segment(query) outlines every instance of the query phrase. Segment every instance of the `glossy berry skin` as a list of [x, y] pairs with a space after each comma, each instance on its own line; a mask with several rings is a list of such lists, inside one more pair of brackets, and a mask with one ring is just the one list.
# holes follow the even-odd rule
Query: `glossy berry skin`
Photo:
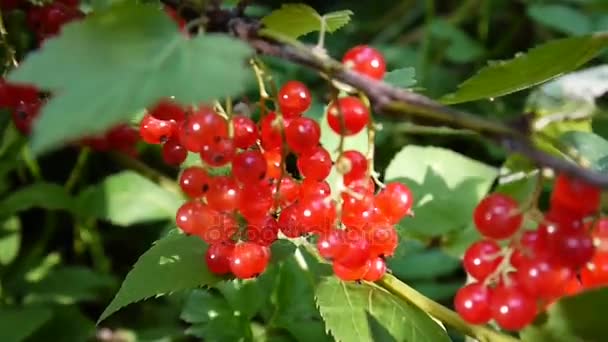
[[156, 105], [148, 110], [148, 114], [155, 118], [159, 120], [163, 120], [168, 121], [172, 120], [176, 122], [182, 122], [185, 118], [185, 113], [182, 107], [178, 104], [169, 99], [164, 99], [159, 101]]
[[200, 229], [199, 214], [203, 210], [203, 206], [200, 202], [196, 201], [192, 201], [183, 203], [178, 209], [176, 213], [176, 224], [184, 233], [189, 234], [193, 234], [197, 233]]
[[318, 181], [311, 178], [305, 178], [300, 185], [300, 197], [303, 199], [315, 198], [319, 198], [323, 199], [331, 195], [331, 189], [329, 184], [325, 181]]
[[210, 208], [204, 213], [215, 213], [212, 215], [205, 215], [200, 218], [201, 226], [201, 230], [196, 235], [209, 244], [212, 244], [231, 241], [238, 228], [238, 224], [233, 215], [225, 213], [220, 213]]
[[243, 149], [246, 149], [254, 145], [259, 137], [258, 129], [254, 121], [249, 118], [245, 116], [239, 115], [235, 115], [232, 119], [234, 130], [234, 134], [233, 138], [235, 147]]
[[547, 300], [552, 300], [562, 295], [569, 280], [574, 276], [574, 272], [570, 268], [552, 264], [546, 260], [541, 259], [537, 260], [532, 260], [525, 262], [520, 266], [515, 274], [516, 279], [521, 288], [526, 291], [529, 295]]
[[504, 239], [510, 237], [518, 230], [521, 225], [523, 218], [519, 211], [517, 202], [511, 198], [505, 195], [494, 193], [484, 198], [476, 207], [474, 213], [474, 222], [479, 232], [486, 237], [496, 239]]
[[574, 269], [584, 266], [587, 262], [591, 260], [594, 254], [595, 250], [592, 237], [587, 232], [581, 231], [573, 231], [558, 235], [547, 241], [547, 250], [551, 262], [556, 265], [562, 265]]
[[379, 280], [383, 277], [386, 272], [386, 263], [383, 258], [377, 257], [372, 259], [368, 260], [368, 269], [363, 278], [363, 280], [374, 282]]
[[537, 314], [537, 306], [535, 298], [527, 294], [517, 287], [513, 286], [508, 287], [503, 285], [498, 285], [493, 292], [490, 301], [490, 306], [492, 317], [501, 328], [511, 331], [517, 331], [532, 323]]
[[334, 261], [348, 268], [355, 269], [363, 266], [366, 262], [370, 255], [370, 244], [366, 238], [364, 233], [354, 230], [346, 230], [345, 232], [346, 246], [342, 254], [336, 255]]
[[204, 196], [209, 189], [211, 185], [212, 178], [208, 174], [203, 168], [196, 166], [192, 166], [183, 170], [179, 180], [180, 186], [183, 192], [187, 194], [190, 198], [199, 198]]
[[495, 241], [489, 240], [481, 240], [483, 241], [478, 241], [469, 246], [464, 255], [463, 260], [463, 266], [466, 272], [478, 281], [482, 281], [495, 270], [502, 260], [502, 256], [500, 256], [501, 248]]
[[306, 153], [299, 156], [297, 162], [297, 166], [300, 173], [303, 177], [312, 179], [317, 181], [321, 181], [327, 178], [331, 172], [332, 164], [331, 156], [327, 150], [319, 146], [316, 146]]
[[321, 133], [319, 125], [315, 120], [304, 117], [291, 119], [285, 130], [285, 136], [287, 144], [291, 150], [297, 154], [305, 153], [315, 148], [319, 143]]
[[207, 203], [213, 209], [226, 212], [234, 210], [238, 207], [240, 192], [239, 186], [233, 177], [225, 176], [217, 176], [212, 179], [209, 189], [206, 194]]
[[261, 130], [260, 134], [261, 138], [261, 142], [263, 147], [265, 151], [274, 150], [278, 150], [282, 147], [283, 139], [281, 132], [281, 122], [276, 113], [274, 112], [269, 112], [260, 122]]
[[230, 258], [232, 255], [234, 248], [234, 244], [230, 243], [218, 243], [210, 245], [205, 254], [205, 260], [208, 268], [212, 273], [220, 275], [226, 274], [230, 273]]
[[140, 134], [144, 142], [151, 144], [160, 144], [165, 142], [171, 138], [175, 133], [176, 129], [176, 125], [174, 121], [159, 120], [154, 117], [150, 115], [145, 115], [140, 123]]
[[397, 232], [393, 226], [385, 225], [371, 226], [367, 232], [367, 238], [369, 242], [370, 246], [370, 255], [375, 257], [379, 256], [384, 257], [388, 257], [393, 255], [397, 247], [398, 243], [398, 236]]
[[360, 266], [356, 267], [348, 267], [338, 262], [333, 262], [333, 271], [336, 276], [343, 281], [355, 281], [363, 279], [365, 275], [368, 271], [371, 263], [365, 263]]
[[282, 114], [286, 118], [298, 117], [310, 107], [312, 99], [309, 89], [302, 83], [298, 81], [289, 81], [283, 85], [279, 91], [278, 96], [278, 104]]
[[385, 188], [378, 194], [375, 200], [375, 205], [379, 210], [391, 223], [395, 224], [397, 223], [410, 212], [413, 204], [413, 197], [410, 189], [404, 184], [396, 182], [386, 184]]
[[597, 253], [592, 259], [580, 272], [582, 285], [586, 288], [592, 288], [604, 286], [608, 285], [608, 254], [604, 253]]
[[334, 202], [318, 198], [309, 198], [298, 203], [298, 220], [306, 233], [317, 233], [321, 234], [329, 231], [333, 225], [336, 218], [336, 210]]
[[459, 289], [455, 295], [454, 304], [455, 309], [464, 320], [471, 324], [486, 324], [493, 317], [490, 308], [491, 290], [489, 289], [481, 283], [471, 283]]
[[343, 255], [346, 249], [346, 241], [345, 230], [333, 229], [321, 235], [317, 241], [317, 249], [320, 255], [324, 258], [328, 260], [333, 260], [335, 257]]
[[218, 138], [211, 142], [203, 146], [202, 150], [200, 153], [200, 157], [207, 165], [215, 167], [223, 166], [229, 163], [233, 160], [236, 150], [232, 139], [226, 137], [222, 138]]
[[327, 119], [330, 127], [336, 134], [347, 136], [355, 135], [365, 128], [369, 122], [370, 118], [370, 114], [368, 108], [356, 97], [351, 96], [338, 99], [337, 103], [333, 102], [330, 105], [327, 110]]
[[526, 262], [531, 260], [546, 259], [548, 255], [546, 244], [546, 239], [537, 231], [525, 231], [520, 238], [519, 245], [514, 250], [509, 261], [513, 267], [518, 268]]
[[257, 222], [268, 216], [268, 213], [272, 207], [274, 200], [272, 196], [272, 189], [267, 184], [259, 183], [247, 183], [241, 188], [239, 197], [238, 208], [239, 213], [248, 221], [253, 222]]
[[22, 102], [16, 105], [15, 109], [11, 113], [12, 118], [15, 126], [20, 133], [24, 135], [29, 135], [31, 132], [33, 124], [39, 113], [42, 105], [40, 101], [36, 100], [31, 102]]
[[247, 240], [254, 243], [265, 246], [271, 245], [277, 238], [279, 227], [278, 223], [273, 217], [267, 216], [258, 222], [253, 222], [248, 224], [246, 229]]
[[597, 252], [608, 252], [608, 218], [601, 218], [593, 227], [592, 231], [592, 235], [594, 243]]
[[255, 277], [262, 273], [266, 268], [270, 258], [270, 251], [264, 246], [248, 242], [243, 242], [236, 245], [233, 251], [232, 256], [230, 259], [230, 270], [238, 279], [247, 279]]
[[265, 178], [267, 169], [267, 163], [262, 153], [258, 151], [244, 151], [235, 156], [232, 162], [232, 172], [237, 181], [243, 184], [251, 184], [259, 182]]
[[342, 62], [347, 68], [351, 68], [355, 71], [377, 80], [383, 79], [386, 69], [386, 63], [382, 54], [372, 47], [365, 45], [358, 45], [347, 51], [343, 57]]
[[267, 164], [267, 170], [266, 174], [268, 179], [279, 179], [281, 175], [282, 169], [282, 156], [280, 150], [268, 150], [263, 152], [263, 154]]
[[217, 144], [219, 140], [227, 137], [228, 129], [227, 122], [210, 108], [206, 107], [202, 107], [190, 115], [183, 121], [178, 130], [180, 143], [187, 149], [192, 152], [201, 152], [205, 146], [214, 142]]
[[305, 233], [304, 228], [299, 220], [299, 216], [300, 210], [297, 203], [295, 203], [282, 209], [278, 220], [279, 228], [282, 233], [286, 236], [290, 238], [294, 238], [299, 237]]
[[162, 155], [164, 162], [168, 164], [168, 165], [177, 166], [181, 164], [186, 160], [188, 152], [179, 142], [177, 139], [172, 138], [163, 144], [162, 151]]
[[273, 181], [272, 188], [272, 192], [273, 198], [277, 203], [281, 207], [285, 207], [292, 204], [299, 198], [300, 194], [300, 185], [294, 179], [289, 176], [286, 176], [281, 179], [281, 182], [277, 189], [277, 181]]
[[356, 180], [365, 178], [367, 174], [368, 168], [368, 163], [367, 159], [361, 152], [354, 150], [349, 150], [343, 152], [339, 158], [337, 164], [339, 168], [343, 168], [344, 173], [345, 183], [350, 183]]
[[584, 216], [590, 215], [594, 213], [599, 209], [600, 197], [601, 194], [600, 189], [594, 187], [580, 180], [568, 176], [564, 174], [559, 174], [556, 180], [554, 188], [551, 197], [551, 208], [559, 208], [577, 215]]

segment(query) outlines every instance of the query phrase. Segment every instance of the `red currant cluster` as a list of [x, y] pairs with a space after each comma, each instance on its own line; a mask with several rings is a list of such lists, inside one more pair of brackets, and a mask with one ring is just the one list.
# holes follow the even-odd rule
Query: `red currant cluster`
[[10, 111], [12, 119], [18, 131], [25, 135], [30, 133], [33, 122], [38, 115], [43, 104], [42, 95], [35, 87], [30, 86], [18, 85], [7, 83], [4, 79], [0, 79], [0, 107]]
[[[550, 200], [550, 207], [535, 230], [521, 231], [523, 218], [522, 211], [512, 198], [498, 193], [491, 194], [480, 202], [474, 212], [474, 221], [478, 230], [486, 239], [472, 244], [464, 254], [463, 264], [466, 271], [475, 281], [460, 289], [455, 298], [455, 308], [464, 319], [473, 324], [484, 324], [492, 319], [502, 328], [508, 330], [519, 330], [531, 323], [539, 312], [561, 297], [575, 294], [586, 288], [608, 284], [608, 224], [608, 220], [602, 219], [597, 222], [588, 222], [599, 210], [600, 190], [568, 176], [558, 175]], [[502, 248], [497, 241], [509, 239], [506, 247]]]
[[[180, 187], [192, 199], [179, 207], [176, 217], [177, 226], [186, 233], [198, 236], [210, 245], [206, 257], [209, 269], [216, 274], [231, 273], [239, 278], [251, 278], [263, 272], [270, 258], [269, 246], [282, 235], [288, 238], [316, 235], [319, 254], [332, 261], [336, 275], [345, 280], [378, 280], [387, 269], [383, 258], [393, 254], [399, 240], [393, 225], [410, 212], [412, 201], [411, 191], [401, 183], [388, 183], [377, 195], [368, 158], [357, 150], [343, 151], [333, 163], [330, 152], [320, 145], [321, 131], [318, 122], [302, 115], [310, 107], [312, 98], [309, 89], [299, 81], [289, 81], [282, 86], [277, 95], [278, 110], [264, 113], [258, 123], [247, 116], [229, 113], [206, 105], [184, 108], [168, 100], [162, 100], [147, 112], [140, 124], [140, 136], [149, 144], [162, 144], [163, 158], [170, 165], [182, 164], [190, 152], [199, 154], [204, 166], [192, 166], [184, 169], [180, 177]], [[337, 134], [347, 136], [357, 134], [370, 124], [369, 108], [356, 96], [345, 96], [329, 104], [327, 111], [328, 126]], [[385, 61], [377, 51], [365, 46], [354, 47], [345, 56], [344, 63], [361, 73], [376, 78], [382, 78], [385, 71]], [[327, 179], [334, 166], [340, 175], [339, 193], [332, 195]], [[299, 176], [295, 177], [286, 172], [285, 160], [290, 153], [296, 156]], [[231, 166], [231, 174], [212, 176], [211, 168]]]
[[27, 24], [30, 30], [35, 33], [39, 43], [50, 37], [57, 35], [60, 31], [62, 26], [67, 23], [84, 17], [84, 13], [79, 10], [79, 0], [57, 0], [40, 6], [34, 5], [30, 2], [25, 0], [4, 0], [0, 2], [0, 6], [4, 12], [15, 10], [24, 10], [27, 14]]

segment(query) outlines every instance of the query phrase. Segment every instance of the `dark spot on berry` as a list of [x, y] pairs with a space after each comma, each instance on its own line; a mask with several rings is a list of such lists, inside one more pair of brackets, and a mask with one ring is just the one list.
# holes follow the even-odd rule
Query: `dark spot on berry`
[[214, 142], [217, 143], [221, 142], [221, 139], [223, 139], [219, 136], [215, 136], [213, 139]]
[[168, 137], [164, 135], [163, 134], [160, 138], [160, 143], [164, 144], [165, 143], [168, 141]]
[[[263, 180], [265, 177], [265, 173], [261, 173], [258, 178], [261, 180]], [[272, 183], [273, 182], [269, 183], [272, 184]]]
[[224, 160], [224, 156], [220, 154], [216, 155], [212, 158], [215, 163], [222, 163]]
[[17, 114], [18, 118], [22, 120], [26, 120], [28, 116], [27, 112], [23, 111], [18, 111]]
[[202, 187], [202, 191], [205, 192], [207, 192], [209, 190], [209, 186], [208, 184], [204, 184]]

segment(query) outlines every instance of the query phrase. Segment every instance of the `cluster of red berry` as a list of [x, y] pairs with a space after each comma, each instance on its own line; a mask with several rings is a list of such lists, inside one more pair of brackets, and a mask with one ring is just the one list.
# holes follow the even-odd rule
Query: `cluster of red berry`
[[[302, 115], [310, 107], [312, 98], [309, 89], [299, 81], [289, 81], [282, 86], [277, 95], [278, 110], [263, 114], [258, 124], [247, 116], [224, 112], [206, 105], [184, 108], [168, 100], [163, 100], [149, 110], [140, 123], [140, 136], [149, 144], [162, 144], [163, 157], [168, 164], [177, 165], [183, 163], [189, 152], [199, 154], [204, 166], [192, 166], [185, 169], [180, 176], [181, 189], [192, 199], [179, 207], [176, 217], [177, 226], [186, 233], [198, 236], [210, 244], [206, 257], [209, 270], [219, 274], [233, 273], [237, 278], [251, 278], [263, 272], [270, 258], [269, 245], [282, 235], [291, 238], [312, 234], [317, 236], [319, 254], [332, 261], [336, 275], [345, 280], [378, 280], [386, 270], [384, 257], [392, 255], [399, 240], [393, 225], [410, 212], [412, 201], [410, 190], [401, 183], [389, 183], [377, 194], [368, 159], [361, 152], [353, 150], [343, 151], [334, 162], [329, 151], [320, 145], [321, 132], [318, 122]], [[357, 96], [345, 96], [331, 103], [327, 110], [328, 125], [337, 135], [348, 136], [357, 134], [370, 124], [370, 111]], [[344, 56], [344, 63], [358, 72], [377, 79], [382, 78], [385, 71], [385, 63], [380, 53], [368, 46], [357, 46]], [[334, 167], [341, 176], [337, 196], [332, 196], [330, 186], [326, 180]], [[294, 177], [286, 172], [285, 161], [288, 154], [296, 155], [299, 177]], [[230, 175], [212, 176], [209, 168], [231, 166]]]
[[[555, 182], [550, 202], [550, 207], [535, 230], [521, 230], [523, 215], [516, 201], [505, 195], [493, 193], [479, 203], [474, 213], [474, 221], [478, 230], [486, 239], [472, 244], [464, 254], [463, 266], [474, 281], [460, 289], [455, 298], [455, 308], [464, 319], [473, 324], [484, 324], [492, 319], [502, 328], [508, 330], [519, 330], [531, 323], [539, 312], [561, 297], [575, 294], [587, 288], [608, 284], [608, 220], [593, 218], [599, 212], [600, 190], [568, 176], [559, 174]], [[497, 241], [509, 239], [505, 248], [501, 247]]]
[[79, 8], [79, 0], [58, 0], [39, 6], [25, 0], [1, 0], [0, 6], [4, 12], [15, 10], [21, 10], [27, 13], [27, 24], [30, 30], [35, 33], [39, 43], [41, 43], [48, 38], [57, 35], [60, 31], [62, 26], [67, 23], [84, 17], [84, 13]]

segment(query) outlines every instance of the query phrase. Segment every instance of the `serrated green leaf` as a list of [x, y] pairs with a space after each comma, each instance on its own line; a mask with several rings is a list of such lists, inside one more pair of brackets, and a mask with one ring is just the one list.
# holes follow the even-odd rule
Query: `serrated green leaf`
[[494, 62], [480, 70], [476, 75], [462, 83], [456, 92], [445, 96], [440, 100], [446, 104], [452, 104], [502, 96], [531, 87], [573, 70], [596, 56], [602, 49], [608, 45], [608, 35], [603, 32], [584, 36], [554, 40], [530, 50], [527, 54], [520, 54], [511, 60]]
[[73, 197], [70, 196], [63, 187], [57, 184], [43, 182], [39, 182], [27, 186], [12, 193], [0, 202], [0, 217], [7, 217], [20, 211], [38, 207], [50, 210], [75, 210], [75, 203]]
[[10, 217], [0, 224], [0, 265], [6, 265], [12, 262], [18, 254], [21, 242], [21, 225], [19, 219], [16, 217]]
[[53, 311], [52, 318], [36, 331], [27, 341], [47, 341], [51, 335], [54, 341], [69, 342], [79, 342], [92, 340], [95, 336], [96, 331], [94, 322], [87, 317], [79, 310], [77, 306], [66, 306], [56, 307]]
[[36, 282], [27, 284], [24, 288], [26, 295], [24, 299], [25, 303], [54, 302], [64, 304], [70, 304], [81, 301], [93, 301], [97, 299], [102, 291], [110, 289], [115, 285], [116, 279], [109, 275], [97, 273], [87, 268], [76, 266], [66, 266], [53, 269], [43, 278]]
[[461, 265], [460, 259], [446, 254], [439, 249], [423, 250], [417, 253], [409, 253], [403, 257], [398, 255], [387, 260], [387, 265], [392, 271], [394, 275], [401, 279], [415, 280], [416, 279], [429, 279], [448, 274], [458, 269]]
[[181, 319], [192, 324], [201, 323], [205, 323], [219, 316], [228, 315], [232, 315], [233, 311], [226, 299], [222, 296], [218, 294], [212, 294], [210, 291], [197, 289], [192, 291], [187, 300], [180, 316]]
[[415, 78], [415, 68], [411, 67], [407, 67], [405, 68], [397, 69], [386, 73], [384, 77], [384, 82], [400, 88], [408, 88], [414, 86], [417, 82]]
[[138, 223], [167, 219], [174, 219], [176, 211], [183, 201], [181, 197], [174, 193], [164, 189], [155, 183], [132, 171], [125, 171], [109, 176], [102, 182], [85, 190], [79, 194], [78, 205], [79, 209], [78, 213], [84, 216], [90, 216], [109, 221], [116, 225], [127, 226]]
[[262, 22], [268, 31], [278, 32], [285, 36], [295, 39], [301, 36], [321, 29], [322, 21], [325, 21], [325, 27], [326, 31], [332, 33], [344, 26], [350, 21], [350, 17], [353, 13], [349, 10], [336, 11], [328, 13], [322, 16], [313, 8], [305, 4], [295, 3], [297, 4], [283, 4], [281, 8], [274, 11], [262, 18]]
[[565, 146], [573, 148], [582, 157], [586, 160], [591, 163], [591, 168], [600, 172], [608, 172], [608, 141], [597, 135], [592, 133], [573, 131], [572, 132], [568, 132], [562, 135], [559, 139]]
[[426, 313], [409, 303], [396, 298], [391, 294], [373, 284], [359, 284], [351, 282], [347, 283], [340, 281], [334, 277], [326, 277], [318, 286], [316, 290], [316, 301], [320, 312], [325, 321], [326, 328], [338, 342], [372, 341], [372, 333], [368, 325], [367, 312], [379, 321], [390, 335], [398, 341], [411, 341], [421, 342], [428, 341], [437, 342], [450, 340], [446, 333]]
[[376, 318], [367, 312], [366, 313], [366, 317], [368, 322], [369, 328], [372, 334], [372, 340], [375, 342], [398, 342], [390, 333]]
[[527, 7], [527, 14], [535, 21], [545, 26], [566, 34], [577, 35], [589, 33], [593, 30], [591, 18], [580, 11], [564, 5], [556, 4], [549, 4], [545, 5], [541, 4], [538, 4]]
[[177, 233], [172, 233], [158, 241], [146, 252], [140, 257], [124, 280], [120, 289], [112, 301], [100, 316], [99, 322], [126, 305], [154, 296], [162, 295], [177, 291], [216, 284], [221, 279], [210, 272], [207, 268], [204, 257], [207, 246], [200, 238], [193, 236], [187, 236]]
[[50, 309], [41, 307], [24, 307], [18, 308], [0, 307], [0, 341], [7, 342], [18, 342], [23, 340], [32, 334], [50, 319], [52, 315], [52, 311]]
[[555, 342], [578, 341], [604, 341], [606, 335], [605, 318], [600, 314], [608, 305], [608, 288], [602, 288], [600, 289], [590, 290], [576, 296], [563, 298], [549, 307], [546, 318], [540, 317], [535, 324], [528, 327], [521, 332], [522, 341], [528, 342], [539, 341]]
[[45, 106], [33, 129], [32, 148], [35, 153], [45, 152], [64, 143], [86, 135], [100, 133], [119, 122], [128, 121], [132, 114], [151, 105], [162, 97], [175, 96], [176, 100], [184, 104], [190, 104], [236, 94], [243, 90], [250, 73], [246, 68], [245, 59], [253, 52], [246, 44], [226, 35], [214, 34], [200, 35], [190, 39], [180, 32], [177, 26], [158, 6], [125, 2], [100, 11], [80, 21], [63, 26], [61, 35], [45, 42], [44, 48], [30, 54], [22, 64], [9, 75], [10, 81], [32, 83], [56, 94]]

